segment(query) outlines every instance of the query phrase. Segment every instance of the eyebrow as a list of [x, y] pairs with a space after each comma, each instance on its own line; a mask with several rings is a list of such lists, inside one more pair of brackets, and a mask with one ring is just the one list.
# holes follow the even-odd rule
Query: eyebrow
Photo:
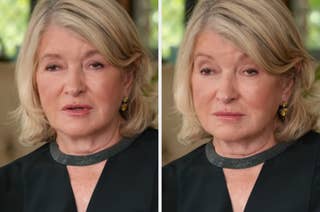
[[[55, 53], [48, 53], [44, 54], [43, 56], [40, 56], [42, 57], [38, 60], [41, 61], [47, 58], [52, 58], [61, 59], [61, 56], [59, 54]], [[94, 49], [92, 50], [90, 50], [86, 52], [82, 58], [85, 58], [90, 57], [97, 54], [101, 55], [99, 51]]]
[[[204, 53], [200, 52], [198, 54], [197, 52], [194, 56], [194, 58], [200, 57], [204, 57], [208, 58], [212, 60], [214, 60], [216, 59], [209, 54]], [[250, 57], [246, 54], [244, 53], [240, 55], [240, 56], [237, 60], [237, 62], [239, 62], [245, 59], [250, 59]]]
[[201, 52], [196, 54], [195, 53], [194, 58], [200, 57], [204, 57], [214, 60], [214, 59], [211, 55], [203, 53], [201, 53]]
[[95, 49], [91, 50], [88, 50], [90, 51], [86, 52], [83, 58], [86, 58], [97, 54], [100, 55], [102, 54], [97, 50]]
[[48, 53], [46, 54], [45, 54], [39, 58], [39, 61], [41, 61], [47, 58], [58, 58], [58, 59], [62, 57], [58, 54], [52, 53]]

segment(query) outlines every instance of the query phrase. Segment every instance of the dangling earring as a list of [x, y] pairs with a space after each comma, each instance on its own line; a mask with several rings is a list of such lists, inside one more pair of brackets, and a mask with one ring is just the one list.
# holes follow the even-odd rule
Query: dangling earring
[[124, 112], [128, 110], [128, 97], [124, 97], [121, 103], [120, 111], [121, 110], [123, 112]]
[[285, 121], [288, 111], [288, 104], [289, 103], [285, 102], [281, 104], [278, 109], [278, 115], [281, 121]]

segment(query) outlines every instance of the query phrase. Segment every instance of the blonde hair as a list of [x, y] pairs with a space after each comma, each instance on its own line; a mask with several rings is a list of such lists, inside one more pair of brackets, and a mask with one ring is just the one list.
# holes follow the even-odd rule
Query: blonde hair
[[150, 125], [154, 118], [154, 114], [149, 105], [151, 102], [150, 70], [150, 62], [147, 54], [138, 38], [138, 34], [134, 24], [127, 13], [116, 1], [110, 0], [41, 0], [36, 6], [33, 12], [25, 38], [17, 60], [16, 73], [16, 80], [20, 102], [20, 107], [14, 112], [21, 124], [20, 141], [25, 144], [34, 144], [45, 141], [50, 137], [54, 136], [55, 132], [51, 127], [46, 118], [40, 104], [35, 77], [37, 62], [37, 49], [42, 35], [48, 26], [52, 24], [67, 28], [77, 33], [97, 48], [100, 53], [113, 65], [123, 71], [132, 71], [134, 77], [131, 92], [129, 96], [129, 109], [125, 117], [125, 121], [120, 130], [121, 136], [132, 136], [141, 132]]
[[209, 138], [213, 136], [204, 131], [196, 115], [193, 104], [190, 78], [193, 65], [193, 52], [196, 39], [200, 32], [208, 29], [213, 30], [231, 41], [241, 49], [261, 67], [272, 74], [279, 75], [284, 75], [291, 74], [294, 78], [294, 86], [292, 90], [292, 94], [289, 100], [289, 113], [286, 118], [286, 120], [275, 132], [276, 139], [280, 141], [286, 141], [298, 138], [311, 129], [319, 130], [319, 109], [315, 106], [320, 104], [319, 84], [314, 83], [315, 73], [313, 67], [313, 61], [311, 57], [304, 48], [303, 43], [290, 12], [282, 2], [278, 0], [202, 0], [197, 4], [186, 29], [185, 36], [180, 47], [176, 67], [174, 79], [174, 98], [177, 110], [182, 114], [182, 127], [178, 136], [181, 142], [188, 143], [199, 140]]

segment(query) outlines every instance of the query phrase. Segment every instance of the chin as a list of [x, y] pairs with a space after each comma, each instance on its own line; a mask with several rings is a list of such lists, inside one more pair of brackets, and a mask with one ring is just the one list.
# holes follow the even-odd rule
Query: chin
[[232, 127], [218, 127], [213, 129], [212, 128], [209, 132], [208, 130], [209, 134], [213, 135], [213, 137], [219, 139], [219, 140], [230, 141], [235, 141], [239, 140], [244, 137], [245, 137], [245, 132], [242, 130], [238, 128], [237, 129]]
[[63, 129], [65, 130], [61, 130], [60, 132], [69, 137], [79, 138], [81, 137], [85, 137], [91, 134], [92, 134], [92, 130], [86, 129]]
[[65, 124], [60, 127], [57, 127], [56, 130], [58, 135], [60, 133], [69, 137], [84, 137], [91, 134], [95, 131], [87, 122], [87, 124], [83, 124], [77, 123], [79, 124], [74, 123], [70, 124]]

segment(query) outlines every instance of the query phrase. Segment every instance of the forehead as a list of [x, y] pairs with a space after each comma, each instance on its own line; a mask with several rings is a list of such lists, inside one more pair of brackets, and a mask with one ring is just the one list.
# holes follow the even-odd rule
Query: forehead
[[249, 56], [232, 42], [221, 35], [212, 30], [207, 30], [200, 32], [196, 38], [193, 53], [193, 59], [197, 59], [199, 57], [206, 57], [213, 60], [216, 58], [222, 59], [226, 56], [232, 56], [232, 59], [237, 60], [250, 60]]
[[85, 39], [75, 32], [70, 29], [56, 25], [49, 25], [42, 34], [38, 47], [37, 52], [37, 56], [40, 57], [44, 54], [51, 53], [58, 53], [56, 52], [64, 53], [69, 54], [67, 53], [72, 53], [72, 51], [80, 52], [84, 50], [90, 50], [88, 51], [96, 50], [96, 48], [92, 45]]

